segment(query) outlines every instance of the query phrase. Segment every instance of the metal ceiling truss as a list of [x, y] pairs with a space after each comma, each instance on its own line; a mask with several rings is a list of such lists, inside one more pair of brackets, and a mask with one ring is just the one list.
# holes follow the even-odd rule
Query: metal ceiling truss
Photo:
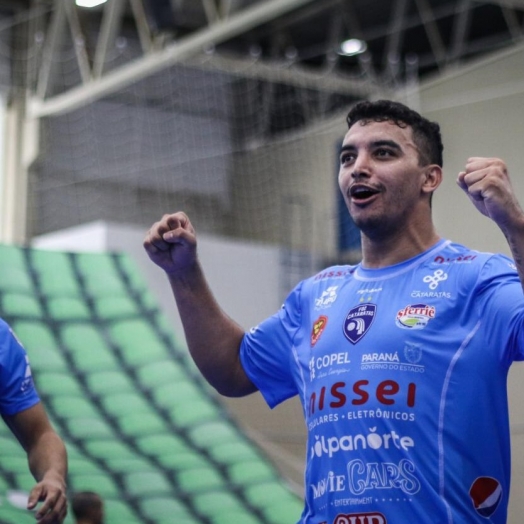
[[[507, 28], [509, 43], [521, 43], [523, 36], [524, 0], [457, 0], [438, 3], [432, 0], [385, 0], [381, 8], [389, 12], [389, 18], [381, 25], [364, 17], [363, 9], [367, 6], [365, 0], [108, 0], [99, 12], [99, 27], [96, 36], [96, 45], [89, 47], [87, 35], [83, 34], [79, 11], [72, 0], [34, 0], [48, 5], [52, 10], [47, 22], [44, 45], [37, 68], [37, 77], [28, 105], [29, 116], [40, 117], [71, 110], [112, 93], [165, 68], [181, 63], [235, 72], [241, 69], [246, 77], [286, 82], [298, 86], [297, 73], [302, 87], [362, 98], [413, 81], [419, 66], [442, 72], [447, 67], [459, 65], [466, 54], [491, 51], [491, 39], [471, 41], [469, 36], [473, 13], [476, 8], [490, 4], [500, 9]], [[79, 76], [78, 85], [56, 92], [55, 85], [55, 56], [68, 32], [74, 45]], [[378, 57], [369, 52], [353, 60], [358, 66], [349, 75], [341, 66], [343, 60], [334, 49], [347, 34], [370, 43], [384, 41]], [[108, 57], [118, 41], [123, 26], [132, 20], [142, 55], [117, 67], [108, 65]], [[272, 41], [269, 52], [262, 54], [255, 43], [240, 59], [217, 52], [211, 59], [205, 52], [244, 36], [254, 31]], [[157, 6], [167, 1], [174, 19], [190, 20], [184, 31], [161, 31], [151, 21], [151, 5]], [[302, 37], [294, 36], [293, 30], [303, 24], [311, 30], [324, 13], [329, 13], [322, 42], [308, 42], [308, 30], [302, 30]], [[407, 54], [407, 32], [420, 27], [427, 39], [426, 49]], [[310, 67], [307, 58], [319, 56], [315, 68]], [[442, 23], [452, 24], [446, 35], [442, 33]]]
[[[192, 0], [194, 4], [201, 3], [207, 19], [207, 25], [167, 45], [159, 46], [157, 38], [150, 29], [145, 14], [143, 0], [107, 0], [101, 20], [101, 27], [92, 64], [87, 54], [85, 45], [86, 39], [78, 22], [77, 7], [69, 0], [54, 0], [53, 7], [35, 94], [29, 101], [28, 110], [31, 117], [40, 117], [71, 110], [91, 101], [102, 97], [165, 68], [200, 54], [207, 47], [216, 45], [308, 3], [314, 0], [263, 0], [251, 6], [236, 9], [236, 2], [232, 0]], [[53, 58], [67, 25], [70, 30], [75, 47], [82, 83], [65, 92], [48, 98], [47, 94], [52, 81]], [[129, 7], [137, 27], [143, 53], [142, 57], [113, 71], [105, 72], [107, 51], [114, 43], [119, 31], [125, 7]]]

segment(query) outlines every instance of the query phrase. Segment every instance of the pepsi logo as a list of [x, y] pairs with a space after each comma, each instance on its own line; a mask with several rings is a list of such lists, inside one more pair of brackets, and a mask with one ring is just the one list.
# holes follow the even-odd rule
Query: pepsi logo
[[491, 477], [478, 477], [471, 486], [469, 493], [475, 509], [479, 515], [486, 518], [491, 516], [496, 510], [502, 497], [503, 492], [500, 483], [495, 479]]

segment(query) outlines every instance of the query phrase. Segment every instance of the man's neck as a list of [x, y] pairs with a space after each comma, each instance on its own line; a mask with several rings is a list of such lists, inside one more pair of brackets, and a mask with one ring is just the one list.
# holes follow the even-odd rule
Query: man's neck
[[426, 231], [420, 231], [415, 235], [413, 231], [407, 233], [403, 232], [396, 235], [390, 235], [384, 238], [371, 238], [362, 233], [362, 266], [366, 268], [375, 269], [391, 266], [405, 261], [422, 253], [437, 243], [440, 239], [432, 226]]

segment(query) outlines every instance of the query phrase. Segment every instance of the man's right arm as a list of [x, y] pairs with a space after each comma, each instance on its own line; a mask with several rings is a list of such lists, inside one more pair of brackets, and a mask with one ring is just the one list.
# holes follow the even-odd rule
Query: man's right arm
[[243, 329], [222, 310], [210, 290], [197, 257], [196, 243], [196, 234], [187, 216], [180, 212], [165, 216], [150, 229], [144, 241], [144, 247], [151, 260], [164, 270], [169, 280], [183, 325], [186, 339], [192, 358], [207, 381], [223, 395], [235, 397], [249, 394], [257, 390], [244, 372], [240, 359], [239, 352], [244, 333]]

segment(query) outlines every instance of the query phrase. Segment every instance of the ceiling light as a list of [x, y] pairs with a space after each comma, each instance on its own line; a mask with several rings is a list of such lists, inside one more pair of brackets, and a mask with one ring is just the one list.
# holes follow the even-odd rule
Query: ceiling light
[[76, 5], [82, 7], [86, 7], [91, 8], [106, 2], [108, 0], [76, 0]]
[[367, 50], [367, 45], [365, 41], [357, 39], [348, 39], [341, 44], [340, 49], [338, 53], [345, 56], [352, 56], [357, 55], [363, 53]]

